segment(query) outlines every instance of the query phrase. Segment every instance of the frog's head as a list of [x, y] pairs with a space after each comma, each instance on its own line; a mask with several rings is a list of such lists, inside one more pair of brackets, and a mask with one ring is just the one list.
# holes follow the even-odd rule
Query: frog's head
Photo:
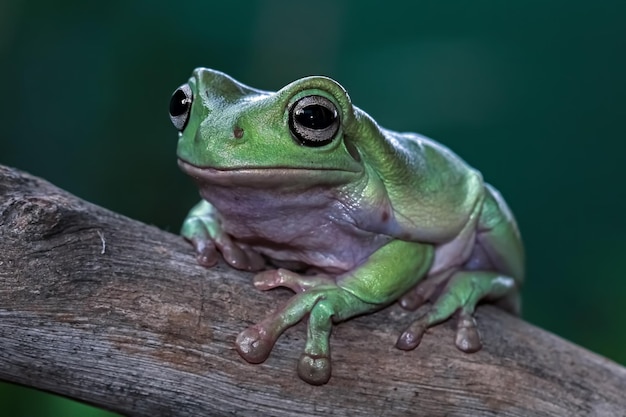
[[346, 92], [341, 85], [326, 77], [309, 77], [298, 80], [273, 93], [251, 88], [240, 83], [223, 73], [200, 67], [194, 71], [190, 80], [175, 91], [170, 102], [170, 117], [175, 127], [179, 130], [178, 155], [181, 168], [200, 182], [262, 186], [290, 183], [340, 184], [351, 182], [362, 175], [364, 167], [359, 150], [350, 139], [348, 132], [362, 132], [365, 125], [378, 130], [377, 126], [366, 123], [363, 127], [357, 120], [359, 111], [354, 108]]

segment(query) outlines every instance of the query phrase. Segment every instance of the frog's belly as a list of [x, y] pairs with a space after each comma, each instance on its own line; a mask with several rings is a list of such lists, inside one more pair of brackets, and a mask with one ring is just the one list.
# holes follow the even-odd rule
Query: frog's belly
[[259, 188], [250, 186], [224, 186], [208, 184], [200, 188], [201, 195], [217, 209], [222, 228], [234, 241], [274, 260], [289, 263], [296, 263], [331, 273], [341, 273], [352, 269], [361, 263], [386, 242], [389, 238], [360, 230], [334, 189], [321, 186], [298, 187], [289, 185], [286, 178], [284, 187]]
[[327, 187], [320, 187], [268, 189], [248, 187], [227, 187], [211, 186], [201, 188], [201, 195], [216, 208], [220, 217], [222, 229], [236, 241], [276, 261], [295, 262], [329, 273], [335, 274], [351, 270], [361, 264], [373, 253], [392, 238], [379, 233], [361, 230], [351, 211], [334, 190]]
[[224, 219], [223, 224], [224, 230], [238, 242], [245, 245], [275, 261], [289, 263], [293, 262], [322, 271], [335, 274], [351, 270], [361, 264], [374, 252], [389, 241], [390, 237], [363, 231], [352, 225], [325, 221], [313, 221], [296, 216], [283, 218], [278, 217], [262, 220], [258, 218], [254, 222], [230, 219]]

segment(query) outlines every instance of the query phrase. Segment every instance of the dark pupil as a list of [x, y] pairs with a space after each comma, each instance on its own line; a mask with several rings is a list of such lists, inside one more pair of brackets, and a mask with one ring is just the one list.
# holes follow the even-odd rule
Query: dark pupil
[[171, 99], [169, 109], [170, 115], [175, 116], [173, 117], [179, 116], [185, 113], [188, 109], [189, 105], [189, 101], [186, 96], [184, 92], [179, 88], [173, 95]]
[[323, 106], [315, 104], [316, 105], [309, 105], [297, 110], [295, 113], [295, 118], [299, 124], [305, 127], [318, 130], [325, 129], [332, 125], [336, 118], [336, 112], [333, 111]]

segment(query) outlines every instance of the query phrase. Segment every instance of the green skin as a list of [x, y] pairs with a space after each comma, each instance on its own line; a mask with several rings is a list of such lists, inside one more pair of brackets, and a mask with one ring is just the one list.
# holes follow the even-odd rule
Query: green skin
[[331, 376], [329, 337], [333, 323], [376, 311], [396, 301], [411, 311], [429, 302], [425, 312], [398, 338], [397, 347], [406, 351], [417, 347], [426, 329], [457, 314], [456, 347], [468, 353], [482, 348], [473, 313], [478, 301], [493, 301], [516, 314], [519, 309], [519, 289], [524, 273], [522, 242], [512, 214], [498, 192], [483, 182], [481, 175], [444, 146], [418, 134], [393, 132], [380, 127], [365, 112], [353, 106], [344, 88], [327, 77], [308, 77], [295, 81], [275, 93], [252, 89], [215, 70], [198, 68], [187, 83], [174, 92], [170, 106], [170, 118], [179, 131], [178, 154], [180, 167], [197, 181], [203, 200], [191, 210], [182, 227], [182, 235], [194, 244], [200, 264], [210, 267], [221, 257], [234, 268], [258, 272], [253, 285], [262, 290], [285, 286], [296, 293], [284, 306], [238, 335], [235, 346], [243, 358], [252, 363], [264, 362], [282, 332], [308, 316], [307, 342], [298, 364], [298, 375], [310, 384], [325, 384]]

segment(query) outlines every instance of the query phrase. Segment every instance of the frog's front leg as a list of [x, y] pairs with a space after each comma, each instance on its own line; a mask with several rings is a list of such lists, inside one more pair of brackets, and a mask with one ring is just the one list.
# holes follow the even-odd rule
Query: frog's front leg
[[236, 244], [230, 236], [222, 230], [218, 212], [208, 201], [202, 200], [191, 209], [182, 226], [181, 235], [192, 243], [196, 251], [198, 263], [206, 267], [210, 267], [216, 264], [221, 253], [225, 261], [234, 268], [252, 271], [260, 270], [264, 267], [265, 261], [260, 254], [243, 245]]
[[391, 303], [413, 286], [422, 278], [432, 262], [433, 250], [431, 246], [413, 242], [396, 241], [390, 242], [371, 255], [367, 261], [356, 269], [332, 280], [321, 277], [298, 276], [293, 273], [284, 273], [280, 276], [268, 276], [263, 273], [258, 281], [265, 287], [285, 285], [291, 288], [301, 288], [303, 292], [296, 295], [283, 307], [259, 323], [250, 327], [239, 335], [236, 342], [237, 349], [243, 358], [253, 363], [262, 362], [268, 357], [275, 342], [282, 332], [309, 315], [306, 346], [298, 364], [298, 374], [305, 381], [316, 385], [326, 383], [330, 377], [331, 370], [329, 338], [333, 322], [339, 322], [355, 316], [377, 310]]

